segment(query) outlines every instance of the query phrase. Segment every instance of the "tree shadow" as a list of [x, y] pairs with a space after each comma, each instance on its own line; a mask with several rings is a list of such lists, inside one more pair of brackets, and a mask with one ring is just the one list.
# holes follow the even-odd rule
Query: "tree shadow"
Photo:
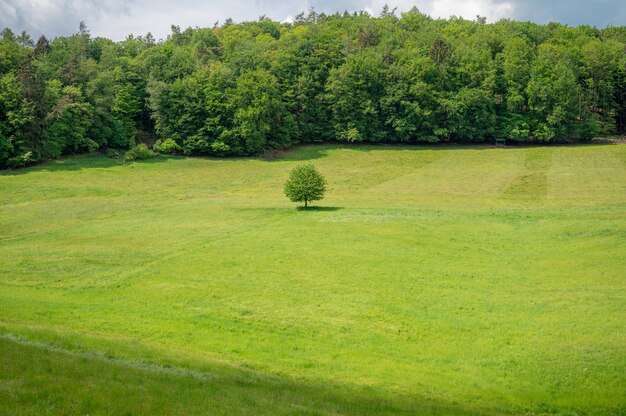
[[285, 149], [277, 149], [266, 152], [258, 158], [261, 160], [267, 162], [302, 161], [314, 160], [328, 156], [328, 151], [340, 147], [336, 144], [326, 143], [312, 143], [310, 144], [297, 144]]
[[[416, 394], [399, 393], [378, 388], [329, 380], [324, 382], [299, 380], [283, 375], [268, 374], [243, 367], [214, 362], [195, 363], [195, 368], [183, 359], [172, 359], [166, 355], [161, 357], [162, 363], [124, 358], [128, 347], [118, 342], [104, 346], [98, 351], [75, 344], [70, 348], [63, 347], [68, 341], [57, 344], [38, 342], [0, 334], [0, 351], [10, 359], [0, 362], [0, 367], [16, 380], [15, 391], [24, 394], [23, 384], [29, 386], [28, 395], [33, 393], [53, 399], [58, 413], [66, 413], [78, 404], [103, 409], [116, 409], [120, 414], [151, 413], [174, 411], [183, 414], [206, 413], [206, 409], [218, 405], [225, 414], [269, 414], [296, 415], [329, 414], [358, 415], [468, 415], [501, 413], [483, 407], [474, 408], [450, 401], [433, 399]], [[175, 400], [162, 400], [160, 394], [167, 387]], [[15, 402], [8, 409], [26, 410], [24, 402]], [[117, 343], [122, 349], [113, 349]], [[125, 383], [118, 383], [121, 376]]]
[[360, 152], [366, 152], [381, 150], [390, 151], [425, 150], [429, 151], [470, 150], [519, 149], [541, 147], [588, 147], [613, 146], [619, 144], [614, 142], [584, 142], [562, 143], [516, 143], [510, 142], [503, 146], [489, 142], [481, 143], [456, 143], [452, 142], [428, 143], [350, 143], [331, 141], [326, 142], [297, 144], [289, 148], [268, 152], [267, 156], [261, 156], [259, 159], [267, 162], [304, 161], [314, 160], [329, 156], [330, 151], [337, 150], [348, 150]]
[[329, 212], [338, 211], [344, 209], [343, 207], [325, 206], [310, 206], [306, 207], [302, 206], [295, 208], [299, 211], [324, 212]]
[[181, 156], [159, 155], [148, 159], [126, 162], [121, 158], [113, 158], [98, 154], [69, 155], [57, 160], [46, 161], [40, 164], [19, 168], [7, 170], [0, 170], [0, 176], [15, 176], [28, 174], [36, 172], [53, 172], [76, 171], [99, 168], [109, 168], [119, 166], [131, 167], [135, 165], [161, 163], [171, 159], [181, 159]]
[[[521, 149], [537, 147], [599, 147], [624, 145], [614, 141], [602, 141], [567, 143], [509, 143], [505, 146], [496, 146], [491, 143], [432, 143], [428, 144], [422, 143], [347, 143], [330, 141], [332, 142], [309, 143], [297, 144], [289, 148], [275, 150], [261, 156], [224, 157], [206, 156], [195, 156], [191, 158], [218, 161], [247, 160], [258, 160], [269, 163], [297, 161], [307, 161], [319, 159], [329, 156], [330, 151], [337, 150], [348, 150], [362, 152], [368, 152], [377, 150], [394, 151], [421, 150], [435, 151], [440, 150], [461, 150]], [[0, 176], [15, 176], [38, 172], [78, 171], [85, 169], [104, 168], [161, 163], [170, 160], [185, 159], [189, 156], [173, 155], [160, 155], [147, 159], [124, 163], [123, 158], [111, 158], [99, 153], [95, 154], [67, 155], [61, 158], [22, 168], [0, 170]]]

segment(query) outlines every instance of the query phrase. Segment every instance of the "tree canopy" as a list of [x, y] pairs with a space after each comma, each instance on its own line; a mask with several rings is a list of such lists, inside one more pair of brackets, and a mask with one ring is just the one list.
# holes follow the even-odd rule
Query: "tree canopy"
[[624, 134], [626, 127], [626, 26], [601, 28], [586, 26], [570, 27], [554, 23], [544, 25], [506, 20], [487, 25], [483, 19], [434, 19], [414, 9], [399, 16], [387, 8], [378, 18], [362, 12], [327, 15], [313, 11], [298, 15], [293, 23], [278, 23], [263, 17], [257, 21], [234, 24], [231, 20], [211, 28], [173, 28], [166, 40], [156, 40], [150, 33], [116, 42], [92, 36], [84, 23], [73, 36], [34, 40], [26, 33], [16, 34], [5, 28], [0, 38], [0, 168], [24, 165], [70, 153], [129, 148], [147, 138], [172, 141], [183, 153], [220, 156], [249, 155], [302, 142], [333, 141], [407, 143], [437, 142], [480, 143], [502, 136], [518, 142], [548, 142], [588, 139], [597, 135]]
[[291, 172], [289, 178], [285, 184], [284, 189], [285, 195], [293, 202], [304, 202], [304, 207], [308, 207], [308, 202], [315, 201], [323, 199], [326, 189], [326, 180], [313, 165], [309, 163], [297, 165]]

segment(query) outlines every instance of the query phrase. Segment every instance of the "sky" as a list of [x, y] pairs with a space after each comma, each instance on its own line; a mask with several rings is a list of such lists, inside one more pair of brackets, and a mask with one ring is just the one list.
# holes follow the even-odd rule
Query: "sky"
[[236, 22], [258, 19], [262, 14], [278, 21], [288, 21], [303, 11], [307, 11], [312, 7], [318, 12], [332, 13], [336, 12], [365, 10], [377, 16], [385, 3], [401, 12], [415, 6], [422, 12], [432, 16], [446, 18], [452, 15], [473, 19], [478, 15], [487, 17], [489, 23], [504, 18], [543, 23], [553, 21], [571, 25], [588, 24], [603, 28], [609, 25], [626, 25], [626, 0], [620, 0], [296, 0], [57, 0], [0, 0], [0, 28], [9, 27], [16, 33], [26, 30], [34, 39], [43, 34], [50, 38], [76, 33], [81, 20], [85, 21], [92, 36], [102, 36], [121, 41], [129, 34], [144, 35], [150, 31], [157, 39], [166, 37], [170, 32], [170, 25], [175, 24], [184, 27], [211, 27], [217, 21], [221, 22], [230, 17]]

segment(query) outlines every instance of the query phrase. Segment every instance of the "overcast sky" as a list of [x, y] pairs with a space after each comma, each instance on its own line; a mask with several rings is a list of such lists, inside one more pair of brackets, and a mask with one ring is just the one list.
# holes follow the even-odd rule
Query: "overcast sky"
[[555, 21], [571, 25], [587, 24], [603, 27], [610, 25], [626, 25], [626, 0], [412, 0], [224, 0], [0, 0], [0, 28], [9, 27], [15, 32], [28, 31], [34, 38], [44, 33], [48, 38], [75, 33], [81, 20], [85, 21], [93, 36], [104, 36], [119, 41], [129, 34], [142, 35], [150, 31], [157, 38], [165, 38], [170, 31], [170, 24], [179, 25], [183, 28], [199, 26], [206, 27], [230, 17], [236, 21], [255, 20], [262, 14], [279, 21], [289, 20], [299, 13], [313, 7], [316, 11], [328, 13], [361, 10], [377, 15], [386, 3], [402, 12], [416, 6], [423, 12], [435, 17], [461, 16], [472, 19], [477, 15], [486, 16], [490, 22], [503, 18], [513, 18], [519, 20], [529, 20], [541, 23]]

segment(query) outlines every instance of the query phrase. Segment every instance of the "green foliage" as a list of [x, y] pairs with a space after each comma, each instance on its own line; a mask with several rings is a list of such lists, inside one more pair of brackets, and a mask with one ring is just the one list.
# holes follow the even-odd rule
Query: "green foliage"
[[47, 127], [46, 132], [48, 139], [46, 148], [49, 149], [46, 156], [51, 157], [58, 157], [61, 153], [92, 152], [98, 149], [98, 144], [87, 135], [92, 122], [91, 117], [93, 107], [88, 103], [84, 102], [82, 92], [77, 87], [69, 86], [65, 86], [61, 91], [56, 93], [55, 104], [48, 116], [49, 123]]
[[385, 69], [383, 58], [380, 53], [370, 49], [348, 59], [344, 65], [331, 72], [329, 79], [328, 92], [332, 110], [335, 130], [339, 140], [354, 142], [359, 141], [380, 141], [384, 138], [385, 132], [381, 115], [380, 101], [385, 87], [384, 81]]
[[14, 74], [8, 74], [0, 79], [0, 167], [8, 167], [8, 160], [15, 156], [22, 149], [26, 147], [23, 140], [22, 128], [33, 120], [32, 112], [28, 102], [23, 99], [21, 88], [17, 79]]
[[308, 202], [315, 201], [323, 199], [326, 188], [326, 180], [311, 163], [307, 163], [298, 165], [292, 170], [288, 179], [284, 186], [284, 194], [293, 202], [304, 202], [304, 207], [308, 207]]
[[154, 81], [149, 84], [150, 101], [157, 132], [163, 137], [171, 138], [183, 146], [187, 154], [204, 153], [208, 147], [207, 139], [203, 133], [203, 128], [207, 114], [205, 107], [205, 89], [207, 85], [207, 74], [203, 71], [199, 71], [190, 76], [183, 79], [179, 79], [170, 84]]
[[576, 81], [576, 75], [573, 69], [563, 62], [560, 55], [564, 52], [550, 45], [540, 48], [540, 54], [532, 71], [531, 78], [527, 87], [529, 108], [537, 121], [537, 127], [534, 134], [540, 141], [550, 141], [554, 139], [566, 139], [572, 136], [577, 115], [581, 115], [581, 110], [578, 106], [579, 86]]
[[232, 135], [237, 138], [245, 154], [256, 154], [267, 148], [285, 147], [293, 143], [292, 138], [295, 134], [296, 125], [293, 116], [288, 112], [282, 99], [277, 79], [268, 70], [258, 69], [244, 74], [239, 78], [231, 96], [234, 109]]
[[135, 86], [126, 83], [119, 88], [115, 95], [112, 108], [112, 115], [121, 121], [127, 141], [130, 143], [134, 142], [136, 134], [135, 116], [141, 112], [141, 101]]
[[135, 146], [128, 151], [124, 155], [124, 161], [128, 161], [141, 160], [149, 158], [155, 156], [155, 153], [146, 146], [148, 145], [142, 143]]
[[520, 115], [514, 114], [510, 118], [507, 122], [507, 138], [515, 142], [523, 143], [529, 141], [530, 137], [530, 126], [526, 119]]
[[447, 120], [445, 124], [445, 133], [441, 136], [457, 141], [482, 142], [493, 135], [496, 118], [491, 98], [488, 93], [484, 90], [476, 88], [465, 88], [461, 90], [450, 99], [438, 99], [440, 106], [439, 111], [441, 119]]
[[33, 153], [30, 151], [23, 153], [8, 159], [7, 166], [13, 168], [22, 168], [34, 162]]
[[223, 142], [221, 141], [216, 141], [211, 144], [211, 151], [216, 155], [221, 156], [229, 154], [231, 147]]
[[181, 152], [181, 148], [173, 139], [169, 138], [164, 140], [157, 140], [153, 146], [153, 150], [159, 153], [166, 154], [172, 154]]
[[118, 150], [113, 148], [109, 148], [111, 149], [107, 149], [105, 153], [106, 156], [112, 159], [117, 159], [121, 157], [122, 156]]
[[489, 25], [480, 17], [473, 21], [457, 18], [434, 20], [415, 9], [398, 16], [387, 8], [377, 18], [363, 12], [328, 15], [312, 11], [298, 15], [293, 23], [279, 23], [263, 17], [257, 21], [234, 24], [231, 20], [211, 28], [172, 28], [171, 37], [158, 43], [151, 34], [130, 36], [119, 42], [92, 37], [84, 24], [75, 35], [48, 40], [42, 36], [35, 44], [28, 34], [5, 30], [0, 42], [0, 168], [8, 167], [8, 160], [31, 152], [30, 163], [78, 152], [89, 152], [112, 148], [127, 149], [144, 140], [172, 139], [185, 155], [250, 156], [300, 143], [332, 141], [379, 143], [487, 142], [502, 135], [517, 143], [587, 140], [597, 135], [626, 134], [626, 39], [623, 26], [600, 29], [503, 20]]

